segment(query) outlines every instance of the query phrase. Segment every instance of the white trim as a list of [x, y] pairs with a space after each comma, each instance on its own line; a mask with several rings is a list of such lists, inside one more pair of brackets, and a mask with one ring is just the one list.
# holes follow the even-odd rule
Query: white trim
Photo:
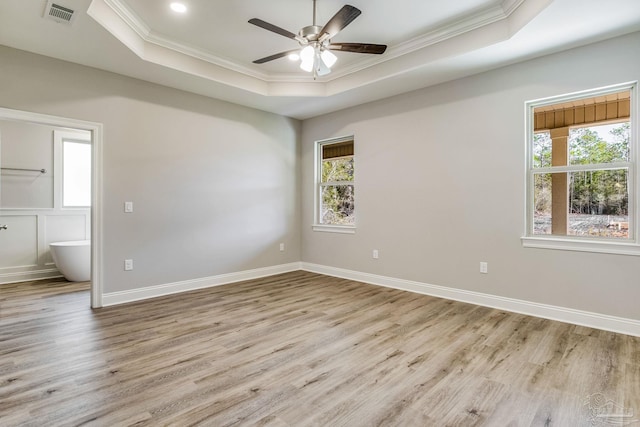
[[228, 284], [241, 281], [256, 279], [273, 275], [296, 271], [302, 269], [299, 262], [285, 264], [261, 268], [189, 280], [158, 285], [124, 291], [114, 292], [104, 294], [102, 300], [103, 306], [108, 306], [120, 304], [168, 295], [194, 290]]
[[637, 84], [637, 81], [630, 81], [622, 83], [591, 89], [587, 89], [579, 91], [548, 97], [531, 100], [526, 102], [525, 105], [533, 107], [532, 108], [565, 103], [584, 98], [590, 98], [597, 97], [617, 92], [628, 90], [633, 90]]
[[504, 0], [500, 5], [506, 17], [510, 16], [524, 1], [525, 0]]
[[[386, 61], [409, 54], [414, 52], [472, 32], [502, 21], [510, 22], [509, 17], [527, 0], [506, 0], [503, 4], [493, 5], [469, 15], [459, 20], [455, 20], [447, 24], [394, 46], [390, 46], [385, 53], [385, 57], [381, 60]], [[382, 61], [363, 58], [363, 61], [358, 62], [348, 69], [341, 71], [341, 75], [363, 70], [374, 64]]]
[[151, 32], [151, 28], [130, 8], [123, 2], [116, 0], [105, 0], [105, 3], [140, 37], [144, 39], [148, 38]]
[[533, 175], [550, 173], [554, 173], [590, 171], [595, 171], [628, 170], [634, 165], [630, 162], [616, 162], [614, 163], [594, 163], [577, 165], [557, 166], [534, 168], [532, 170]]
[[91, 219], [91, 239], [92, 243], [91, 248], [92, 252], [91, 257], [92, 261], [91, 282], [92, 280], [91, 295], [91, 305], [94, 309], [102, 306], [103, 292], [103, 258], [102, 253], [103, 219], [103, 125], [98, 123], [92, 130], [92, 196]]
[[124, 1], [118, 0], [103, 0], [122, 20], [125, 24], [135, 32], [144, 42], [155, 45], [168, 50], [174, 51], [193, 58], [200, 59], [209, 63], [256, 78], [266, 80], [268, 76], [266, 73], [258, 71], [216, 55], [202, 49], [184, 44], [177, 41], [155, 31], [148, 26], [144, 20], [127, 5]]
[[623, 318], [614, 316], [510, 298], [407, 280], [304, 262], [291, 263], [196, 279], [158, 285], [144, 288], [110, 293], [103, 295], [103, 305], [108, 306], [120, 304], [200, 289], [260, 278], [300, 270], [381, 286], [498, 309], [568, 323], [636, 336], [640, 336], [640, 320]]
[[634, 243], [606, 240], [601, 241], [587, 240], [583, 240], [579, 238], [572, 239], [568, 237], [564, 238], [555, 236], [541, 236], [539, 237], [531, 236], [521, 238], [523, 247], [530, 248], [564, 250], [584, 252], [600, 253], [604, 253], [622, 255], [631, 255], [640, 256], [640, 245]]
[[4, 284], [14, 283], [26, 281], [31, 281], [54, 278], [63, 277], [60, 273], [56, 268], [47, 268], [49, 269], [44, 269], [29, 271], [24, 271], [12, 273], [0, 273], [0, 287]]
[[312, 226], [312, 230], [319, 232], [326, 232], [346, 234], [355, 234], [356, 230], [355, 226], [346, 226], [332, 225], [316, 224]]
[[493, 295], [418, 282], [338, 268], [310, 263], [302, 262], [302, 269], [306, 271], [392, 288], [448, 299], [547, 319], [584, 326], [636, 336], [640, 336], [640, 320], [630, 319], [545, 304], [538, 303]]

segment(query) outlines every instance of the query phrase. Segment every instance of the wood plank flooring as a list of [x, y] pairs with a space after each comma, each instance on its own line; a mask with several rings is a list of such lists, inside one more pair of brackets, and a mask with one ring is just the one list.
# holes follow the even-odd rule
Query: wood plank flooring
[[31, 282], [0, 286], [0, 426], [245, 426], [573, 426], [640, 425], [640, 339], [618, 334], [304, 272], [293, 273], [96, 310], [90, 310], [88, 284]]

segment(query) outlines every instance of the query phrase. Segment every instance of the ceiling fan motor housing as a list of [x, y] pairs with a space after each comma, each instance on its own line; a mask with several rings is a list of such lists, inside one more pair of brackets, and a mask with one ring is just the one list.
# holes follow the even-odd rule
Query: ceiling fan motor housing
[[307, 39], [309, 42], [313, 42], [318, 40], [322, 27], [320, 26], [314, 25], [310, 25], [312, 26], [307, 26], [302, 28], [299, 33], [299, 35], [303, 38]]

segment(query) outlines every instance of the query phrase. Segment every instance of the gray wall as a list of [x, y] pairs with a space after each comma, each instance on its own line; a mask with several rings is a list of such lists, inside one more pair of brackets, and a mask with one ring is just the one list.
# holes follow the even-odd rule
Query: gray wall
[[[104, 123], [104, 250], [105, 292], [112, 292], [304, 260], [308, 262], [630, 318], [639, 319], [638, 257], [521, 248], [520, 238], [524, 228], [524, 101], [638, 79], [640, 75], [640, 59], [635, 53], [640, 42], [638, 33], [305, 121], [302, 126], [294, 120], [88, 68], [0, 47], [0, 106]], [[355, 235], [313, 232], [313, 141], [355, 133], [358, 229]], [[125, 200], [135, 201], [135, 214], [124, 214], [121, 206]], [[123, 272], [123, 258], [134, 258], [135, 271]], [[478, 261], [489, 261], [489, 275], [478, 274]], [[370, 258], [373, 248], [380, 250], [380, 260]], [[288, 245], [284, 254], [278, 251], [279, 241]]]
[[[625, 37], [537, 59], [445, 84], [304, 121], [302, 139], [303, 231], [302, 260], [307, 262], [432, 284], [636, 319], [640, 319], [640, 257], [523, 248], [519, 237], [523, 236], [525, 215], [524, 171], [524, 101], [640, 79], [640, 32]], [[313, 232], [313, 161], [314, 140], [355, 134], [357, 231], [355, 235]], [[489, 274], [479, 274], [479, 261], [489, 262]], [[380, 259], [372, 259], [372, 249], [379, 249]]]
[[[104, 123], [103, 157], [104, 175], [104, 292], [108, 293], [300, 261], [299, 186], [298, 151], [301, 122], [280, 116], [171, 89], [137, 80], [0, 46], [0, 106], [96, 122]], [[134, 201], [134, 214], [123, 214], [123, 201]], [[123, 272], [124, 258], [134, 259], [135, 271]], [[279, 242], [286, 243], [286, 252], [279, 252]]]

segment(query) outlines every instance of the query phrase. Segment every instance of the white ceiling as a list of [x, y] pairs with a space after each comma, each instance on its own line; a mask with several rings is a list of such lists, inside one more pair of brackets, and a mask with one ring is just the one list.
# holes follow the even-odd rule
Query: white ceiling
[[369, 55], [341, 52], [331, 74], [315, 81], [286, 58], [259, 65], [251, 63], [255, 59], [299, 47], [295, 41], [247, 23], [250, 18], [258, 18], [295, 33], [302, 27], [312, 24], [312, 0], [183, 0], [189, 11], [180, 16], [169, 9], [170, 0], [53, 0], [57, 4], [75, 10], [77, 15], [72, 25], [59, 24], [42, 17], [47, 0], [0, 0], [0, 44], [89, 66], [296, 118], [303, 119], [431, 85], [553, 52], [640, 30], [640, 0], [460, 0], [439, 2], [420, 0], [317, 0], [317, 24], [323, 26], [346, 2], [362, 10], [362, 14], [334, 38], [332, 42], [357, 42], [387, 44], [389, 49], [382, 55]]

